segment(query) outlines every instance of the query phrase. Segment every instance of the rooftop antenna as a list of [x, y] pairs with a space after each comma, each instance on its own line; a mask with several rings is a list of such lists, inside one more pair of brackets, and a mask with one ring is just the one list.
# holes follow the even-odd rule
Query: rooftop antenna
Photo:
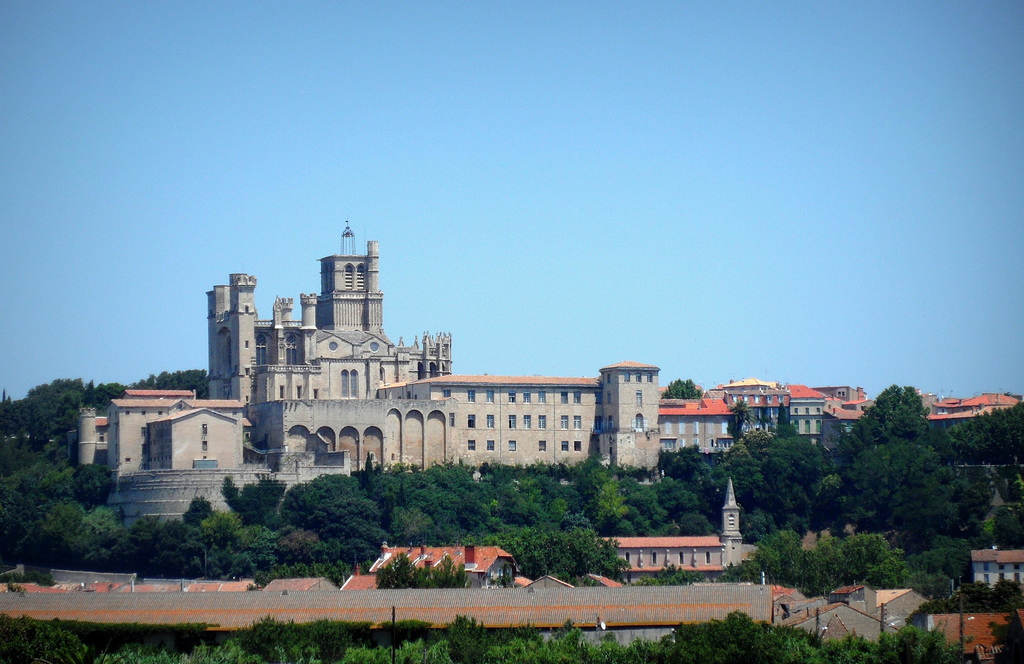
[[354, 234], [349, 225], [348, 220], [346, 220], [346, 225], [342, 235], [341, 251], [341, 255], [345, 255], [347, 256], [354, 255]]

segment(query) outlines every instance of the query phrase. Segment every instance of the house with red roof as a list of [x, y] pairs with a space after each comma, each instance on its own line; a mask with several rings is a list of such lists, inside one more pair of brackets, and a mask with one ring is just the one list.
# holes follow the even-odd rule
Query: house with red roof
[[947, 398], [934, 401], [931, 405], [928, 417], [929, 423], [933, 428], [947, 428], [971, 419], [980, 415], [1002, 409], [1011, 408], [1021, 402], [1021, 397], [1007, 394], [985, 393], [978, 396], [966, 399], [954, 398]]
[[[388, 547], [385, 542], [381, 547], [380, 557], [372, 563], [369, 569], [370, 576], [375, 575], [377, 571], [392, 564], [399, 556], [405, 554], [416, 568], [434, 568], [441, 564], [445, 559], [449, 559], [457, 567], [461, 567], [466, 571], [470, 587], [476, 588], [495, 587], [513, 579], [518, 575], [518, 567], [512, 555], [499, 547], [470, 545], [446, 547]], [[344, 584], [343, 590], [364, 589], [366, 582], [357, 582], [350, 587], [349, 583]]]
[[971, 556], [972, 576], [975, 583], [983, 583], [992, 586], [1002, 580], [1021, 582], [1024, 571], [1024, 550], [1003, 550], [994, 547], [990, 549], [971, 550]]
[[822, 393], [804, 385], [792, 384], [788, 386], [789, 396], [789, 409], [788, 413], [790, 423], [800, 435], [817, 444], [822, 443], [822, 432], [823, 414], [826, 403], [826, 396]]
[[664, 399], [660, 401], [659, 414], [660, 444], [662, 450], [673, 451], [687, 447], [693, 447], [706, 454], [710, 454], [727, 450], [733, 445], [733, 439], [728, 430], [732, 415], [724, 398], [703, 398], [701, 399]]

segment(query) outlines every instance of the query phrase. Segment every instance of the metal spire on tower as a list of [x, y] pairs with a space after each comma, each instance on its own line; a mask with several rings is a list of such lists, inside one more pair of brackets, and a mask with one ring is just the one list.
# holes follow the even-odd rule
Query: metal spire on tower
[[346, 219], [346, 225], [342, 235], [341, 251], [341, 255], [355, 255], [354, 242], [354, 238], [355, 236]]

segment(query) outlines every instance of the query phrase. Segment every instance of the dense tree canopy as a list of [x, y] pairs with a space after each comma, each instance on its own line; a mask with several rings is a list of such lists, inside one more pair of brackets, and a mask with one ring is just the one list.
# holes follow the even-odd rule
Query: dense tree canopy
[[662, 399], [700, 399], [703, 395], [703, 391], [700, 387], [696, 385], [692, 379], [681, 380], [677, 379], [670, 382], [665, 390], [662, 394]]

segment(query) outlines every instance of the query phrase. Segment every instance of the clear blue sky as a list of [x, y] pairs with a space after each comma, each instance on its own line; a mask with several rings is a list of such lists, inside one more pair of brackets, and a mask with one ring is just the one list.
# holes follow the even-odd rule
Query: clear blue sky
[[706, 386], [748, 376], [798, 383], [863, 385], [872, 394], [893, 383], [965, 397], [984, 390], [1024, 392], [1024, 6], [1023, 2], [745, 3], [342, 3], [36, 2], [0, 2], [0, 342], [0, 385], [18, 399], [32, 386], [63, 376], [126, 383], [156, 372], [207, 366], [205, 292], [235, 271], [255, 274], [260, 315], [267, 318], [274, 298], [319, 290], [317, 258], [337, 252], [346, 217], [360, 241], [380, 240], [386, 330], [394, 340], [437, 330], [452, 332], [455, 373], [595, 375], [600, 366], [627, 359], [658, 364], [664, 380], [691, 377]]

